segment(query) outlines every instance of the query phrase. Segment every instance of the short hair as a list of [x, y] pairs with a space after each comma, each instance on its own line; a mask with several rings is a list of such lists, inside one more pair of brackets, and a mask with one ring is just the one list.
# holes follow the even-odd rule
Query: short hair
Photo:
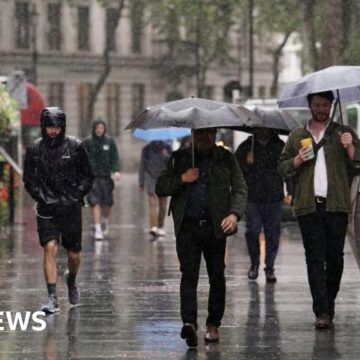
[[307, 95], [307, 99], [309, 107], [310, 107], [312, 99], [315, 96], [319, 96], [325, 98], [332, 104], [333, 100], [334, 100], [334, 96], [332, 91], [323, 91], [325, 92], [311, 93]]

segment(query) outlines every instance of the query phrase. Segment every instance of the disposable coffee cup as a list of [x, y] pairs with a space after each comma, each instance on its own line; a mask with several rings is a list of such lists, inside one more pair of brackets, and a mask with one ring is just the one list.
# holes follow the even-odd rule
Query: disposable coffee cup
[[305, 138], [300, 141], [301, 146], [304, 147], [310, 147], [311, 149], [311, 153], [310, 151], [306, 159], [308, 160], [313, 159], [315, 155], [314, 154], [313, 143], [311, 138]]

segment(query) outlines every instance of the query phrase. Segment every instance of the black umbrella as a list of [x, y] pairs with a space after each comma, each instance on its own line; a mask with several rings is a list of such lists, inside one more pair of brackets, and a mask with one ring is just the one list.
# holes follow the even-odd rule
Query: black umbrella
[[262, 124], [249, 128], [240, 127], [235, 129], [242, 131], [251, 132], [255, 129], [260, 127], [275, 130], [280, 134], [286, 135], [290, 133], [294, 129], [301, 126], [288, 112], [281, 109], [257, 105], [249, 108], [256, 116], [262, 120]]
[[145, 129], [171, 127], [179, 127], [195, 129], [214, 127], [247, 127], [258, 126], [262, 124], [261, 120], [249, 110], [243, 106], [233, 104], [229, 103], [194, 97], [191, 97], [152, 106], [147, 108], [136, 115], [133, 120], [129, 123], [125, 129], [129, 129], [140, 128]]
[[[260, 119], [244, 106], [218, 101], [194, 97], [190, 97], [149, 107], [137, 114], [124, 130], [137, 128], [146, 129], [170, 127], [178, 127], [195, 129], [208, 128], [230, 128], [245, 129], [255, 126], [262, 126], [263, 121]], [[193, 152], [193, 166], [194, 164], [194, 141], [192, 141]]]

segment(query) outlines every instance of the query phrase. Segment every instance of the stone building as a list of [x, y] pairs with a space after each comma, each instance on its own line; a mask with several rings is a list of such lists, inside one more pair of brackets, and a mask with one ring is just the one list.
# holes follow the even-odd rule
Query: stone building
[[[115, 9], [120, 1], [110, 1], [110, 6], [105, 8], [96, 0], [0, 0], [0, 75], [8, 75], [14, 70], [23, 70], [30, 81], [34, 82], [44, 95], [47, 106], [61, 106], [68, 115], [68, 133], [81, 137], [89, 135], [91, 125], [86, 118], [86, 111], [90, 89], [96, 83], [103, 64], [103, 54], [108, 32], [114, 19]], [[134, 113], [146, 106], [163, 102], [174, 96], [174, 90], [178, 96], [184, 97], [197, 94], [194, 79], [184, 79], [176, 89], [166, 80], [158, 76], [158, 67], [162, 65], [155, 61], [165, 49], [156, 30], [151, 21], [146, 23], [140, 32], [135, 30], [128, 1], [127, 1], [118, 26], [111, 54], [112, 69], [101, 91], [95, 107], [95, 117], [100, 116], [108, 121], [110, 134], [117, 138], [125, 171], [135, 169], [139, 158], [141, 142], [133, 139], [130, 132], [122, 131]], [[213, 66], [208, 70], [206, 96], [220, 101], [225, 99], [224, 90], [229, 83], [239, 81], [245, 90], [249, 83], [248, 66], [249, 62], [248, 45], [248, 34], [246, 26], [239, 24], [231, 34], [232, 52], [235, 62], [223, 68]], [[271, 81], [271, 59], [258, 43], [255, 48], [254, 85], [253, 97], [268, 97]]]

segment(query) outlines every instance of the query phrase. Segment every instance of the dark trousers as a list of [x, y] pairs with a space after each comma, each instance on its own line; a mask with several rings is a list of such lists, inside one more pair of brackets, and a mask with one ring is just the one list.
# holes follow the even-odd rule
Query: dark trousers
[[326, 313], [333, 317], [335, 309], [335, 299], [340, 287], [344, 261], [343, 256], [344, 245], [348, 218], [346, 213], [338, 212], [327, 212], [325, 203], [321, 204], [317, 204], [317, 212], [298, 217], [299, 224], [303, 239], [307, 267], [308, 279], [313, 300], [313, 310], [316, 316]]
[[176, 241], [177, 254], [180, 262], [181, 278], [180, 292], [181, 304], [181, 316], [183, 323], [194, 323], [197, 327], [197, 289], [201, 259], [202, 254], [204, 255], [210, 286], [208, 305], [208, 316], [205, 324], [212, 324], [216, 326], [220, 326], [225, 307], [225, 294], [226, 290], [224, 270], [225, 270], [225, 260], [224, 262], [226, 243], [226, 238], [216, 239], [214, 235], [213, 227], [209, 224], [201, 227], [197, 224], [188, 222], [184, 222]]
[[246, 226], [245, 234], [249, 255], [253, 265], [259, 264], [260, 250], [259, 236], [262, 229], [264, 232], [266, 242], [265, 249], [265, 261], [266, 269], [273, 269], [278, 250], [281, 226], [281, 202], [260, 203], [248, 202], [246, 206], [245, 214]]

